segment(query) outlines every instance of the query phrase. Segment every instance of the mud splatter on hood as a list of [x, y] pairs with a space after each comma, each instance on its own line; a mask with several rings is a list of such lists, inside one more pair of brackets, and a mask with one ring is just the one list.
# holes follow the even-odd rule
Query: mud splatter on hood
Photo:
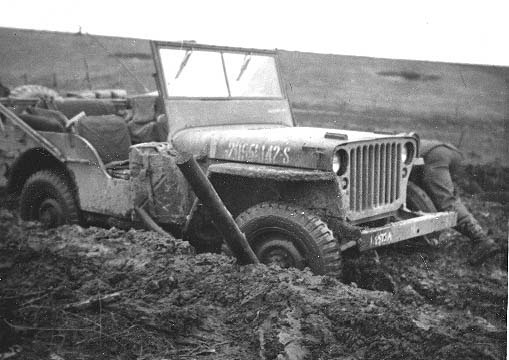
[[309, 127], [284, 127], [280, 126], [268, 128], [265, 126], [255, 125], [249, 126], [244, 125], [237, 127], [212, 127], [188, 129], [177, 133], [173, 140], [174, 146], [181, 151], [207, 155], [210, 159], [214, 159], [301, 168], [327, 170], [331, 170], [332, 156], [336, 147], [346, 143], [359, 142], [394, 137], [404, 137], [404, 135], [390, 135], [366, 132]]

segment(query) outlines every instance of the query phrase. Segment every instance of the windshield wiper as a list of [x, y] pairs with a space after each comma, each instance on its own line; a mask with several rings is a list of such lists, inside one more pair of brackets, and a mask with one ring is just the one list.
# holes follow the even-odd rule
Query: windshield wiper
[[236, 81], [239, 81], [243, 74], [247, 68], [251, 59], [251, 54], [246, 54], [244, 58], [243, 63], [241, 67], [240, 71], [236, 79]]
[[183, 59], [175, 76], [175, 79], [177, 79], [180, 75], [187, 63], [190, 57], [193, 50], [192, 49], [188, 49], [185, 54]]

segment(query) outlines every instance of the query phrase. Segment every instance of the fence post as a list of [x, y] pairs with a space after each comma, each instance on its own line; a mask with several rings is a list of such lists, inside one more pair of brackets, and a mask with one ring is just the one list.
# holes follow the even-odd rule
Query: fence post
[[58, 84], [57, 75], [54, 71], [53, 76], [53, 88], [56, 90], [58, 90]]
[[92, 88], [91, 80], [90, 78], [88, 62], [87, 63], [86, 57], [83, 57], [86, 74], [85, 75], [85, 79], [87, 83], [88, 89], [91, 90]]

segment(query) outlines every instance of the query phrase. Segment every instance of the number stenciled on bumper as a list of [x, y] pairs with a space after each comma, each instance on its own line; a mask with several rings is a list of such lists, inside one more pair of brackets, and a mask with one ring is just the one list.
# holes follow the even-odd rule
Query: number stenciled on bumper
[[376, 233], [370, 235], [370, 245], [374, 247], [377, 247], [392, 243], [392, 233], [389, 228], [388, 230], [382, 230]]
[[376, 228], [369, 228], [361, 231], [361, 237], [358, 241], [358, 247], [360, 251], [363, 251], [394, 243], [408, 239], [421, 236], [452, 227], [456, 225], [456, 212], [438, 212], [425, 214], [409, 219], [400, 221]]

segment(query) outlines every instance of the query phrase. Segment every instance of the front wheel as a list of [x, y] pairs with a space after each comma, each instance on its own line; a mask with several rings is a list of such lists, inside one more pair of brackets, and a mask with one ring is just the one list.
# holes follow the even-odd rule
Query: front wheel
[[51, 171], [47, 170], [42, 170], [31, 175], [25, 183], [22, 190], [20, 200], [20, 215], [25, 220], [39, 221], [46, 227], [54, 227], [68, 223], [79, 223], [79, 209], [73, 192], [66, 178], [62, 177]]
[[307, 210], [276, 202], [264, 202], [250, 208], [238, 216], [236, 220], [240, 229], [245, 235], [253, 250], [262, 263], [271, 264], [276, 264], [284, 268], [293, 267], [301, 269], [307, 266], [316, 274], [339, 273], [341, 266], [340, 250], [337, 241], [334, 237], [332, 232], [324, 222]]
[[437, 212], [437, 209], [428, 195], [424, 190], [413, 182], [409, 181], [407, 188], [407, 206], [410, 210], [414, 211], [431, 212]]

